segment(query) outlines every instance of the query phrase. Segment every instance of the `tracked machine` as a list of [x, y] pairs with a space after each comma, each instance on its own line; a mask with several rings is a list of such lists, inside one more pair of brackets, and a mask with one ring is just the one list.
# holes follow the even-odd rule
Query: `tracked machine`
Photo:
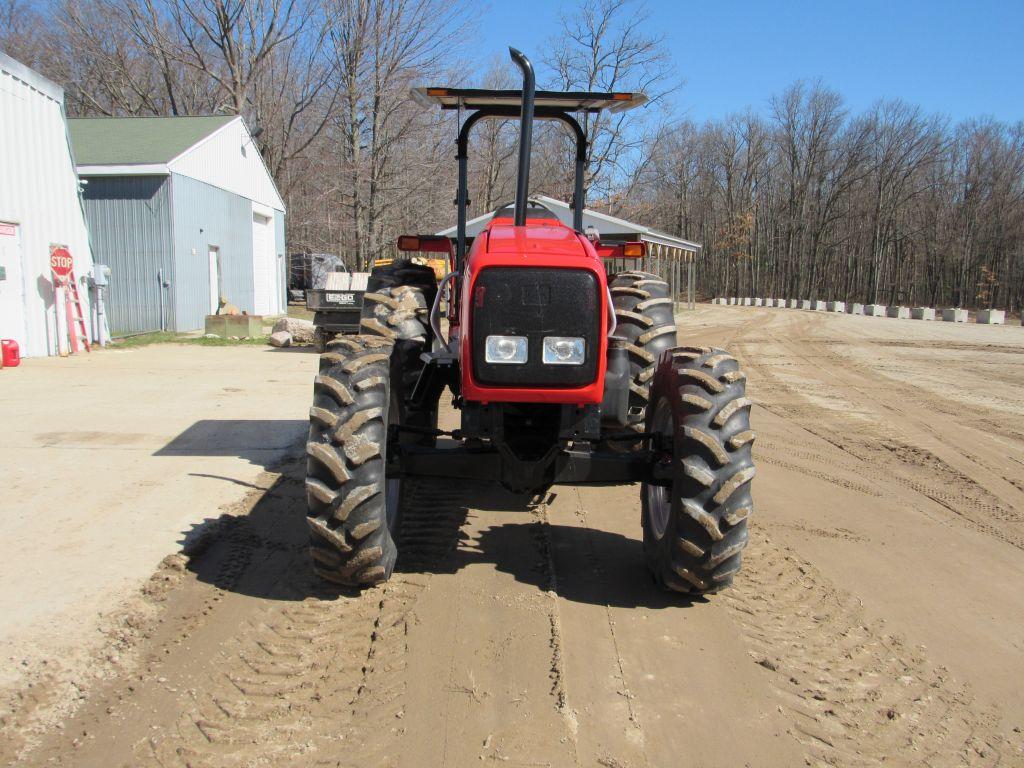
[[[457, 138], [457, 230], [452, 271], [439, 280], [431, 268], [402, 258], [372, 270], [364, 298], [359, 334], [335, 338], [321, 355], [310, 416], [306, 486], [313, 566], [323, 578], [345, 585], [364, 586], [388, 580], [396, 563], [404, 485], [409, 478], [473, 479], [500, 483], [515, 492], [540, 492], [555, 484], [640, 484], [644, 554], [656, 582], [673, 591], [702, 594], [728, 587], [739, 568], [751, 511], [752, 443], [744, 376], [735, 359], [723, 350], [679, 344], [668, 285], [657, 276], [636, 269], [608, 275], [603, 263], [643, 255], [643, 243], [604, 245], [583, 232], [584, 186], [588, 140], [573, 113], [627, 110], [646, 101], [642, 93], [536, 92], [532, 65], [522, 53], [509, 49], [523, 76], [523, 90], [424, 88], [412, 92], [417, 102], [465, 113]], [[469, 133], [482, 119], [520, 120], [519, 161], [515, 204], [498, 210], [467, 251], [467, 156]], [[533, 120], [557, 120], [569, 128], [577, 140], [572, 228], [528, 197]], [[399, 251], [443, 252], [451, 247], [446, 238], [404, 236]], [[438, 430], [438, 405], [447, 390], [462, 418], [458, 430]]]

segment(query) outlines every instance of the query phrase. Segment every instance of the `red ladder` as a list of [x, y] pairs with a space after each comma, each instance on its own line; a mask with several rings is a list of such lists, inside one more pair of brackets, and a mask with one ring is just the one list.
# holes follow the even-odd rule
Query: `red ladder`
[[69, 346], [72, 353], [77, 353], [79, 348], [79, 339], [87, 352], [91, 352], [90, 344], [84, 316], [83, 308], [74, 273], [72, 269], [67, 277], [65, 284], [65, 314], [67, 322]]

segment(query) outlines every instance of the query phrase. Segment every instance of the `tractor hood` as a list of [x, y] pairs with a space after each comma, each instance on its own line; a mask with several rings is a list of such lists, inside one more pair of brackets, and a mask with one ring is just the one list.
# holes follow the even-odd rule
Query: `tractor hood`
[[541, 255], [553, 255], [586, 257], [587, 253], [577, 234], [560, 223], [551, 224], [538, 222], [521, 227], [495, 222], [488, 227], [487, 254], [519, 254], [524, 256]]

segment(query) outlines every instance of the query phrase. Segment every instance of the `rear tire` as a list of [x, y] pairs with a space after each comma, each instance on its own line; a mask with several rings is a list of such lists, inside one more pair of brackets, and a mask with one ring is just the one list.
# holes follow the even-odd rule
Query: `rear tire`
[[657, 276], [642, 272], [626, 272], [616, 275], [610, 286], [617, 324], [615, 335], [628, 341], [627, 353], [630, 367], [630, 391], [628, 401], [628, 417], [631, 424], [638, 426], [643, 424], [650, 399], [650, 388], [657, 362], [662, 352], [675, 346], [678, 342], [669, 285]]
[[652, 406], [647, 415], [646, 430], [672, 436], [673, 452], [660, 458], [674, 467], [672, 486], [641, 485], [644, 548], [647, 562], [658, 583], [674, 591], [697, 594], [714, 592], [730, 585], [741, 564], [741, 553], [748, 541], [747, 522], [752, 511], [751, 482], [755, 472], [750, 450], [755, 436], [749, 426], [750, 400], [745, 397], [745, 377], [734, 358], [719, 349], [679, 347], [666, 354], [659, 365], [651, 391]]
[[[420, 355], [431, 350], [433, 337], [429, 322], [429, 314], [437, 293], [436, 277], [432, 268], [407, 261], [396, 261], [388, 265], [374, 268], [370, 275], [363, 303], [360, 330], [364, 336], [383, 338], [393, 344], [391, 368], [392, 384], [400, 410], [400, 423], [426, 429], [436, 429], [438, 405], [435, 401], [414, 409], [409, 402], [424, 365]], [[432, 443], [433, 439], [427, 436], [420, 436], [419, 443]]]
[[390, 381], [391, 345], [380, 338], [349, 336], [329, 342], [314, 383], [314, 401], [310, 413], [306, 485], [310, 534], [310, 551], [315, 572], [327, 580], [349, 586], [366, 586], [387, 580], [392, 573], [397, 555], [398, 500], [396, 488], [389, 488], [385, 477], [387, 426], [393, 415]]
[[323, 354], [326, 350], [328, 342], [334, 338], [335, 334], [317, 326], [314, 330], [314, 345], [315, 351], [319, 354]]

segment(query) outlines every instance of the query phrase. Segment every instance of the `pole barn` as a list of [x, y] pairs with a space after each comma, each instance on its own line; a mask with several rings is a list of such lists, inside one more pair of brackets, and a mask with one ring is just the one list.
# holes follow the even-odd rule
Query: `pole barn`
[[59, 323], [49, 256], [54, 246], [65, 247], [72, 255], [74, 276], [83, 302], [85, 322], [89, 323], [88, 291], [85, 281], [93, 265], [84, 214], [79, 195], [79, 182], [69, 143], [62, 88], [13, 59], [0, 52], [0, 338], [16, 340], [23, 356], [40, 356], [58, 353], [58, 340], [68, 335], [63, 323]]

